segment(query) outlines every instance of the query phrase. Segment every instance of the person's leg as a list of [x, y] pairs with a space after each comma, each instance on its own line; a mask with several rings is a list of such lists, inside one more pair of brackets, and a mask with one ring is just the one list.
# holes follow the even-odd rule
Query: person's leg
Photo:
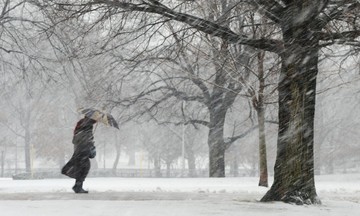
[[84, 190], [83, 187], [83, 183], [89, 171], [90, 167], [90, 160], [87, 158], [83, 158], [77, 165], [77, 172], [75, 185], [73, 187], [74, 192], [77, 193], [88, 193], [88, 191]]
[[83, 187], [83, 180], [81, 179], [76, 179], [75, 185], [72, 187], [74, 188], [72, 188], [75, 193], [88, 193], [88, 191], [84, 190]]

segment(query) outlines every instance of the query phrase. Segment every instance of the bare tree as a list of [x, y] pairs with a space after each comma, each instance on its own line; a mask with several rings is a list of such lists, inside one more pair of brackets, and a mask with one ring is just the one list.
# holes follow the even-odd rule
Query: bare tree
[[[150, 157], [154, 163], [155, 175], [157, 177], [162, 177], [161, 169], [161, 165], [165, 163], [166, 169], [166, 177], [171, 177], [171, 167], [174, 162], [180, 157], [181, 153], [181, 141], [177, 139], [175, 134], [165, 126], [159, 126], [152, 129], [147, 128], [146, 130], [142, 129], [142, 140], [143, 146], [148, 152]], [[158, 127], [162, 127], [164, 129], [159, 129]]]
[[[94, 102], [108, 98], [110, 106], [125, 104], [138, 104], [138, 107], [142, 106], [142, 111], [137, 113], [141, 115], [146, 113], [155, 118], [159, 119], [159, 110], [168, 110], [168, 115], [178, 116], [181, 120], [173, 123], [182, 124], [204, 125], [209, 129], [208, 142], [210, 154], [210, 177], [225, 177], [225, 165], [224, 160], [225, 150], [237, 139], [248, 133], [241, 134], [226, 138], [224, 133], [225, 115], [242, 89], [243, 83], [250, 74], [243, 69], [246, 65], [250, 55], [244, 47], [235, 45], [231, 46], [226, 42], [213, 38], [202, 37], [203, 42], [193, 42], [192, 47], [185, 46], [191, 44], [197, 33], [182, 27], [178, 28], [169, 23], [166, 30], [160, 34], [164, 38], [164, 43], [171, 43], [171, 45], [164, 48], [155, 47], [141, 41], [144, 46], [152, 51], [139, 50], [133, 58], [123, 58], [124, 52], [112, 49], [113, 61], [128, 62], [128, 73], [112, 73], [110, 77], [122, 76], [122, 79], [114, 79], [119, 82], [128, 82], [133, 85], [143, 77], [149, 77], [147, 87], [144, 81], [140, 82], [139, 88], [144, 90], [133, 97], [121, 98], [125, 95], [134, 95], [134, 93], [124, 94], [122, 89], [112, 88], [119, 85], [113, 79], [104, 85], [96, 83], [95, 88], [104, 87], [103, 93], [108, 93], [112, 97], [103, 97], [95, 92], [96, 96]], [[221, 13], [225, 13], [229, 5], [225, 4], [222, 12], [214, 9], [212, 13], [213, 19]], [[192, 111], [181, 110], [181, 101], [187, 102]], [[84, 73], [84, 77], [90, 76], [90, 71], [102, 64], [92, 66]], [[100, 71], [94, 75], [101, 77], [107, 77]], [[145, 35], [150, 32], [157, 35], [158, 33], [151, 31], [140, 33]], [[184, 41], [181, 37], [190, 37], [189, 41]], [[113, 95], [117, 95], [120, 99], [116, 101]], [[242, 19], [237, 19], [239, 26]], [[95, 58], [93, 62], [99, 62]], [[178, 110], [172, 107], [180, 107]], [[127, 45], [132, 46], [133, 42]]]
[[[279, 118], [278, 147], [274, 181], [272, 187], [261, 201], [271, 201], [276, 200], [288, 202], [305, 203], [319, 203], [316, 192], [314, 178], [314, 161], [313, 148], [316, 81], [318, 71], [319, 49], [335, 44], [357, 45], [360, 43], [356, 39], [360, 34], [358, 27], [359, 2], [355, 0], [332, 1], [326, 0], [309, 1], [277, 0], [265, 1], [259, 0], [251, 1], [247, 4], [253, 5], [253, 10], [263, 14], [275, 25], [281, 30], [279, 37], [273, 38], [250, 39], [242, 34], [238, 34], [222, 23], [202, 18], [180, 11], [170, 3], [167, 6], [156, 0], [126, 1], [96, 0], [98, 1], [81, 1], [76, 3], [57, 1], [53, 3], [64, 9], [69, 10], [74, 17], [82, 13], [104, 8], [123, 11], [157, 14], [171, 20], [182, 22], [204, 33], [221, 38], [228, 43], [235, 43], [247, 45], [264, 50], [277, 53], [281, 57], [282, 65], [278, 89], [279, 93]], [[229, 9], [233, 9], [240, 3], [246, 3], [240, 0], [235, 2], [235, 6]]]
[[[257, 122], [259, 126], [259, 176], [259, 186], [263, 186], [268, 187], [268, 176], [267, 153], [266, 147], [265, 124], [266, 122], [271, 123], [277, 123], [276, 121], [270, 120], [265, 118], [266, 111], [266, 107], [275, 101], [276, 81], [274, 81], [277, 77], [279, 70], [278, 60], [268, 52], [261, 50], [255, 50], [252, 62], [253, 62], [249, 68], [256, 68], [251, 71], [255, 78], [255, 83], [249, 83], [246, 85], [247, 91], [247, 96], [251, 98], [252, 106], [254, 107], [257, 117]], [[276, 34], [277, 29], [273, 26], [269, 26], [266, 19], [261, 16], [258, 19], [254, 13], [250, 13], [249, 17], [253, 38], [263, 38], [270, 37], [274, 34]], [[270, 64], [267, 62], [275, 62]]]

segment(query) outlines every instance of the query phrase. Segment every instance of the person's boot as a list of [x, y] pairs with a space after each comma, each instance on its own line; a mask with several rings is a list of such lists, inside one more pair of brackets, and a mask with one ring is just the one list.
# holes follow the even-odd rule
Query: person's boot
[[81, 181], [76, 181], [75, 185], [72, 187], [74, 188], [72, 188], [75, 193], [88, 193], [88, 191], [87, 191], [82, 188], [83, 184], [83, 182]]

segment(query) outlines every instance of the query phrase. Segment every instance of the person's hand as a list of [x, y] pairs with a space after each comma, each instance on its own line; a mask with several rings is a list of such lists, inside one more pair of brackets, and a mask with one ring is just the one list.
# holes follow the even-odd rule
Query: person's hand
[[90, 149], [89, 158], [91, 158], [91, 159], [95, 157], [96, 155], [96, 147], [94, 146], [93, 145]]

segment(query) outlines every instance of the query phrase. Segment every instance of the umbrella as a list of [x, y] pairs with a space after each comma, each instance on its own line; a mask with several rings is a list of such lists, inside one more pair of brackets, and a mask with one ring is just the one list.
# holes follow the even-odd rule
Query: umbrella
[[80, 113], [85, 115], [87, 117], [97, 121], [97, 122], [101, 122], [105, 124], [106, 125], [114, 127], [118, 129], [119, 129], [118, 123], [117, 123], [115, 119], [111, 114], [107, 113], [104, 112], [97, 109], [92, 108], [88, 108], [84, 109], [85, 108], [80, 108], [79, 111]]

